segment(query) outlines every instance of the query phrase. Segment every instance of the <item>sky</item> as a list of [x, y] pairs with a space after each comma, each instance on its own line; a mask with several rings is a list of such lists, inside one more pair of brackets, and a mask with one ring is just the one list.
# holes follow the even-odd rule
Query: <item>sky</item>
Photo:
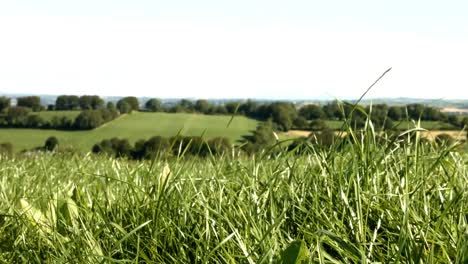
[[146, 0], [82, 0], [78, 1], [58, 0], [22, 0], [14, 1], [0, 0], [0, 93], [45, 94], [91, 94], [124, 96], [128, 95], [167, 98], [250, 98], [291, 99], [358, 98], [388, 67], [393, 69], [368, 93], [367, 98], [408, 97], [439, 99], [468, 99], [468, 5], [468, 1], [394, 0], [327, 0], [238, 0], [234, 1], [214, 0]]

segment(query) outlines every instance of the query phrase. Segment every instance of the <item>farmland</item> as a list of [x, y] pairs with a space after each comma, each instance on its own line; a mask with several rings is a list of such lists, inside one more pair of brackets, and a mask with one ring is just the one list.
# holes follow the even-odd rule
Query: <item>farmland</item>
[[[96, 129], [88, 131], [66, 131], [31, 129], [16, 129], [4, 128], [0, 129], [0, 142], [10, 142], [14, 143], [15, 150], [29, 149], [43, 145], [45, 140], [50, 136], [56, 136], [63, 147], [70, 146], [85, 151], [89, 151], [93, 145], [100, 140], [114, 137], [127, 138], [132, 142], [139, 139], [146, 138], [157, 135], [168, 137], [173, 136], [178, 134], [190, 136], [203, 136], [209, 138], [222, 136], [228, 138], [234, 143], [256, 127], [257, 121], [241, 116], [236, 116], [230, 124], [231, 116], [208, 115], [177, 113], [178, 114], [162, 113], [156, 113], [135, 112], [122, 116], [115, 120]], [[72, 114], [76, 115], [77, 112], [64, 112], [67, 114]], [[42, 115], [48, 112], [39, 112]]]
[[453, 146], [436, 147], [419, 141], [417, 136], [399, 138], [406, 144], [374, 143], [372, 133], [367, 131], [363, 139], [341, 147], [319, 148], [312, 145], [307, 155], [297, 156], [284, 152], [268, 158], [269, 153], [255, 157], [241, 157], [234, 159], [228, 156], [204, 159], [193, 157], [137, 162], [92, 155], [51, 154], [25, 158], [0, 158], [0, 262], [76, 262], [91, 263], [106, 262], [187, 263], [263, 263], [286, 258], [282, 251], [290, 245], [301, 245], [301, 258], [311, 263], [396, 263], [466, 263], [468, 256], [467, 218], [468, 210], [468, 177], [466, 153], [453, 151]]

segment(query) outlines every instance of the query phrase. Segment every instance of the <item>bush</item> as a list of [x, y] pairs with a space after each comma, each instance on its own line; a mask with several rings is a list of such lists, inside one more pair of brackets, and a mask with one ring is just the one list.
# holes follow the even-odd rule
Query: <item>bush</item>
[[59, 143], [58, 139], [54, 136], [52, 136], [46, 139], [44, 146], [44, 149], [48, 151], [52, 151], [57, 147]]
[[212, 139], [211, 139], [207, 142], [211, 152], [211, 154], [216, 155], [223, 155], [228, 153], [232, 150], [232, 146], [230, 142], [227, 138], [221, 137], [217, 137]]
[[[132, 96], [128, 96], [130, 97], [125, 97], [121, 99], [117, 102], [117, 107], [121, 112], [122, 113], [128, 113], [132, 111], [133, 110], [138, 111], [139, 109], [139, 103], [137, 98]], [[125, 110], [125, 112], [122, 112], [122, 110]]]
[[443, 133], [438, 135], [434, 139], [436, 143], [441, 145], [444, 144], [450, 144], [454, 142], [456, 140], [453, 137], [448, 134]]
[[0, 155], [5, 155], [9, 156], [13, 154], [13, 145], [9, 142], [4, 142], [6, 143], [1, 143], [0, 146]]
[[311, 121], [310, 128], [313, 131], [321, 131], [327, 128], [326, 122], [323, 120], [320, 119], [316, 119]]
[[297, 129], [308, 129], [309, 127], [308, 121], [303, 117], [302, 116], [298, 116], [293, 122], [293, 127]]

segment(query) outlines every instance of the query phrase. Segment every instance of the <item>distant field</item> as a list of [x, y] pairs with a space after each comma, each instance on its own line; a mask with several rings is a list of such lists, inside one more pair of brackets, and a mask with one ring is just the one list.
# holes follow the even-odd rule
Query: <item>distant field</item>
[[71, 119], [77, 118], [75, 117], [78, 116], [81, 111], [42, 111], [40, 112], [31, 112], [30, 115], [37, 115], [44, 119], [45, 121], [49, 121], [55, 116], [56, 116], [60, 117], [65, 116]]
[[[439, 121], [421, 121], [421, 127], [430, 130], [456, 130], [457, 128], [450, 124]], [[415, 123], [406, 121], [405, 121], [400, 124], [399, 124], [397, 128], [403, 130], [410, 129], [415, 127]]]
[[[192, 136], [203, 136], [207, 138], [222, 136], [230, 139], [234, 143], [245, 135], [249, 134], [251, 130], [255, 130], [257, 121], [241, 116], [236, 116], [227, 128], [231, 116], [226, 116], [190, 114], [150, 113], [135, 112], [131, 114], [123, 116], [97, 129], [89, 131], [65, 131], [49, 130], [27, 129], [0, 129], [0, 142], [12, 142], [16, 151], [24, 150], [43, 145], [47, 137], [52, 136], [56, 136], [59, 140], [62, 146], [72, 146], [85, 151], [91, 150], [92, 145], [103, 139], [115, 137], [127, 138], [132, 142], [144, 138], [146, 139], [152, 136], [158, 135], [168, 137], [176, 135], [180, 131], [181, 135]], [[43, 111], [41, 114], [48, 113]]]
[[[421, 127], [430, 130], [456, 130], [457, 128], [452, 125], [451, 124], [438, 121], [421, 121]], [[343, 124], [343, 121], [331, 120], [325, 120], [326, 125], [330, 128], [333, 129], [338, 130], [336, 129], [341, 129]], [[410, 121], [403, 121], [400, 123], [395, 122], [395, 125], [399, 125], [396, 127], [401, 130], [403, 130], [410, 129], [415, 127], [414, 123]]]

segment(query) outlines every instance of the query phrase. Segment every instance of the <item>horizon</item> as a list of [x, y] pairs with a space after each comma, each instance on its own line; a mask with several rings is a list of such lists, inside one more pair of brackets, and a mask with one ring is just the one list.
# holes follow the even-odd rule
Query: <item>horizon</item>
[[[214, 101], [245, 101], [250, 100], [254, 101], [287, 102], [329, 102], [336, 101], [351, 102], [359, 100], [359, 97], [341, 98], [246, 98], [238, 97], [224, 98], [226, 97], [212, 98], [186, 97], [156, 97], [141, 95], [143, 96], [134, 96], [142, 102], [141, 99], [151, 99], [155, 98], [163, 101], [176, 101], [185, 99], [191, 101], [201, 100]], [[454, 99], [410, 97], [379, 97], [371, 98], [363, 97], [359, 102], [370, 103], [374, 101], [382, 101], [380, 103], [392, 104], [393, 103], [430, 103], [434, 104], [441, 103], [461, 103], [463, 104], [468, 103], [468, 99]], [[129, 94], [120, 96], [116, 95], [81, 94], [46, 94], [24, 93], [2, 93], [0, 90], [0, 97], [3, 96], [15, 99], [20, 97], [33, 96], [37, 96], [43, 99], [49, 97], [56, 97], [64, 95], [74, 95], [78, 96], [91, 95], [96, 95], [105, 100], [110, 98], [119, 99], [130, 96]], [[465, 108], [464, 104], [462, 108]]]
[[287, 2], [275, 1], [237, 1], [233, 3], [222, 3], [215, 1], [137, 1], [130, 3], [111, 1], [82, 1], [74, 3], [52, 0], [37, 2], [31, 0], [0, 3], [0, 33], [3, 37], [0, 47], [0, 94], [94, 94], [102, 96], [126, 96], [169, 98], [240, 99], [245, 98], [273, 100], [352, 100], [357, 98], [389, 67], [393, 68], [369, 93], [364, 99], [411, 98], [431, 100], [445, 100], [468, 99], [468, 79], [463, 77], [468, 57], [468, 30], [465, 26], [468, 22], [463, 10], [468, 9], [468, 3], [457, 1], [442, 3], [435, 1], [394, 1], [390, 3], [370, 0], [350, 3], [345, 1], [317, 2], [299, 0]]

